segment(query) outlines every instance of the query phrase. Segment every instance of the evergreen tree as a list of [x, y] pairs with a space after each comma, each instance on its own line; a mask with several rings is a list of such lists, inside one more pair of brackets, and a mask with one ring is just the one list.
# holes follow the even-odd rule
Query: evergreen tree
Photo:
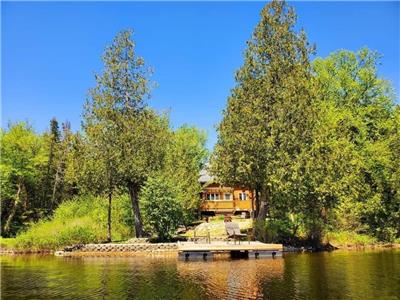
[[310, 79], [311, 75], [309, 56], [314, 50], [309, 46], [304, 32], [294, 32], [296, 17], [294, 10], [283, 1], [273, 1], [264, 7], [261, 13], [261, 19], [248, 43], [244, 64], [235, 75], [237, 84], [228, 100], [227, 107], [223, 113], [223, 119], [218, 128], [219, 135], [212, 161], [212, 170], [223, 183], [234, 184], [242, 184], [256, 190], [258, 213], [258, 220], [265, 220], [268, 211], [274, 206], [294, 204], [298, 196], [298, 187], [304, 174], [298, 162], [302, 147], [308, 143], [311, 137], [312, 119]]
[[58, 157], [58, 153], [60, 140], [60, 132], [58, 122], [54, 116], [50, 121], [50, 132], [45, 134], [45, 138], [46, 138], [49, 156], [48, 159], [46, 175], [44, 177], [42, 191], [42, 202], [41, 206], [44, 208], [50, 209], [52, 205], [51, 204], [52, 186], [54, 186], [54, 179], [56, 172], [56, 161]]
[[102, 74], [96, 76], [97, 86], [90, 90], [90, 97], [85, 106], [84, 121], [84, 128], [89, 142], [98, 154], [98, 158], [103, 160], [104, 169], [110, 200], [112, 191], [117, 187], [124, 187], [128, 189], [132, 204], [132, 208], [135, 221], [135, 230], [137, 238], [143, 236], [143, 225], [139, 207], [138, 196], [141, 187], [146, 180], [148, 175], [161, 168], [169, 135], [169, 124], [166, 116], [160, 116], [147, 107], [146, 103], [150, 90], [150, 83], [148, 78], [150, 71], [145, 65], [144, 60], [135, 54], [135, 45], [131, 37], [132, 31], [123, 31], [116, 36], [113, 42], [106, 50], [103, 56], [104, 70]]

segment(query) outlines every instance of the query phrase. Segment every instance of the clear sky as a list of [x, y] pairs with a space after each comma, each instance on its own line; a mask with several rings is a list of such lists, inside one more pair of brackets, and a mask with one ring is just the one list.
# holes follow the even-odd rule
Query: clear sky
[[[158, 82], [158, 87], [154, 90], [150, 105], [158, 110], [169, 110], [174, 129], [185, 123], [195, 125], [206, 130], [209, 135], [208, 147], [212, 147], [216, 140], [215, 126], [219, 121], [229, 93], [234, 84], [234, 71], [241, 66], [245, 43], [259, 19], [259, 13], [265, 2], [181, 2], [165, 3], [121, 2], [117, 3], [91, 2], [2, 2], [1, 22], [2, 78], [2, 127], [10, 121], [27, 120], [39, 131], [47, 130], [50, 119], [54, 116], [60, 121], [69, 120], [74, 130], [80, 129], [82, 107], [88, 89], [94, 85], [94, 73], [102, 70], [100, 57], [104, 49], [118, 31], [129, 28], [134, 28], [138, 52], [155, 71], [152, 79]], [[317, 44], [317, 56], [325, 56], [337, 49], [356, 50], [364, 46], [379, 51], [383, 56], [379, 74], [392, 82], [399, 92], [399, 32], [400, 2], [292, 2], [298, 14], [298, 25], [306, 30], [310, 41]]]

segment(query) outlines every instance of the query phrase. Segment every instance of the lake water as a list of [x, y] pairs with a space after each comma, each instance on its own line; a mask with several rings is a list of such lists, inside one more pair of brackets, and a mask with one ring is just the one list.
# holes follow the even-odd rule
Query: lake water
[[146, 257], [74, 258], [47, 256], [1, 256], [1, 299], [8, 299], [281, 299], [400, 299], [400, 250], [385, 250], [383, 251], [337, 251], [330, 253], [289, 254], [277, 259], [241, 260], [223, 260], [191, 262], [178, 261], [175, 257], [159, 258]]

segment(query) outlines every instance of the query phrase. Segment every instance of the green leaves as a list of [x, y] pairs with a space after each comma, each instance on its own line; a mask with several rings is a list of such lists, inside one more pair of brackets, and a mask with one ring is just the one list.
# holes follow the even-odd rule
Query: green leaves
[[200, 171], [203, 168], [208, 157], [208, 152], [205, 145], [207, 136], [205, 132], [194, 127], [184, 125], [172, 133], [170, 142], [165, 160], [165, 165], [162, 172], [173, 182], [178, 192], [177, 196], [182, 206], [184, 218], [184, 224], [188, 224], [193, 221], [198, 217], [198, 212], [200, 204], [200, 199], [199, 195], [201, 191], [201, 187], [198, 181]]
[[[223, 114], [223, 119], [218, 128], [219, 136], [212, 159], [212, 170], [223, 183], [244, 185], [269, 194], [268, 205], [273, 205], [273, 202], [290, 201], [293, 196], [288, 192], [290, 186], [298, 185], [302, 174], [295, 171], [302, 147], [310, 141], [312, 115], [310, 82], [308, 80], [311, 76], [308, 58], [313, 50], [308, 44], [304, 32], [298, 33], [294, 31], [296, 16], [293, 10], [285, 2], [273, 1], [262, 10], [261, 19], [248, 43], [248, 47], [245, 53], [245, 63], [236, 74], [237, 84], [228, 100], [227, 107]], [[260, 218], [265, 218], [266, 211], [263, 211]]]
[[[270, 216], [284, 218], [289, 212], [301, 215], [312, 236], [320, 236], [322, 228], [331, 224], [347, 229], [367, 230], [383, 239], [392, 239], [400, 235], [399, 202], [399, 178], [398, 107], [394, 103], [393, 91], [389, 83], [377, 76], [379, 54], [364, 48], [357, 52], [343, 50], [333, 53], [324, 59], [318, 58], [310, 65], [309, 58], [315, 49], [308, 44], [304, 31], [298, 32], [294, 30], [297, 15], [285, 2], [272, 1], [261, 11], [261, 19], [247, 45], [244, 64], [236, 73], [236, 85], [228, 99], [218, 131], [219, 135], [211, 160], [213, 173], [224, 183], [233, 185], [241, 184], [261, 192], [260, 197]], [[265, 219], [266, 212], [261, 212], [260, 219]]]
[[84, 128], [88, 145], [87, 158], [88, 174], [97, 178], [89, 188], [93, 190], [110, 193], [118, 188], [129, 188], [130, 192], [135, 219], [136, 235], [142, 235], [142, 227], [139, 207], [137, 201], [137, 193], [149, 175], [161, 169], [170, 135], [168, 118], [164, 115], [159, 115], [148, 107], [146, 102], [150, 91], [149, 70], [145, 65], [144, 60], [135, 54], [135, 44], [131, 37], [133, 31], [123, 31], [116, 36], [113, 42], [106, 50], [103, 56], [104, 68], [102, 74], [96, 76], [97, 85], [90, 91], [90, 96], [84, 108]]
[[[365, 48], [355, 53], [350, 51], [337, 51], [325, 59], [317, 59], [314, 63], [315, 77], [321, 101], [318, 106], [325, 109], [320, 110], [319, 119], [320, 127], [314, 130], [314, 147], [325, 143], [330, 153], [337, 153], [324, 161], [326, 166], [331, 166], [326, 175], [326, 183], [322, 185], [314, 181], [315, 186], [320, 193], [328, 193], [330, 198], [336, 199], [339, 225], [345, 229], [349, 228], [369, 231], [382, 239], [391, 240], [399, 231], [398, 221], [392, 223], [385, 220], [391, 220], [391, 216], [398, 215], [399, 207], [395, 189], [391, 188], [390, 179], [393, 173], [392, 165], [396, 155], [390, 147], [390, 140], [395, 139], [396, 133], [392, 130], [396, 126], [393, 122], [395, 107], [393, 95], [389, 84], [377, 76], [377, 67], [379, 55]], [[386, 228], [394, 228], [397, 233], [390, 237], [381, 233]], [[312, 178], [322, 178], [320, 171], [314, 173]], [[323, 164], [317, 160], [311, 164], [317, 166]], [[308, 173], [313, 173], [309, 168]]]
[[2, 234], [6, 236], [14, 234], [23, 223], [26, 218], [25, 212], [28, 212], [30, 207], [40, 207], [40, 200], [38, 190], [42, 173], [48, 159], [44, 139], [40, 136], [36, 135], [32, 128], [25, 123], [21, 123], [11, 124], [7, 131], [0, 131], [1, 147], [1, 161], [0, 165], [1, 179], [1, 184]]
[[168, 178], [161, 176], [155, 176], [149, 178], [143, 188], [140, 195], [140, 199], [144, 214], [144, 216], [148, 226], [156, 233], [161, 241], [165, 241], [171, 238], [172, 235], [179, 225], [183, 223], [182, 208], [181, 204], [178, 199], [179, 191], [177, 186]]

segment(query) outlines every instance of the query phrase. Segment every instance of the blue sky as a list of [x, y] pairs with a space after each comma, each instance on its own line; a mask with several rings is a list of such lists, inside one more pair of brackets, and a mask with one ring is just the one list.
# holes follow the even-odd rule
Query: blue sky
[[[94, 85], [94, 73], [102, 70], [100, 57], [104, 49], [118, 31], [128, 28], [134, 28], [138, 52], [155, 71], [153, 78], [159, 86], [154, 90], [150, 105], [158, 110], [170, 110], [171, 124], [176, 128], [185, 123], [195, 125], [206, 130], [209, 135], [208, 147], [212, 147], [216, 140], [215, 126], [219, 121], [229, 93], [234, 84], [234, 71], [241, 66], [245, 43], [259, 19], [259, 13], [265, 2], [182, 2], [164, 3], [122, 2], [116, 3], [94, 2], [2, 2], [1, 22], [2, 70], [2, 127], [10, 121], [27, 120], [39, 131], [47, 130], [50, 119], [54, 116], [60, 121], [69, 120], [74, 130], [80, 129], [82, 107], [88, 89]], [[325, 56], [338, 49], [356, 50], [364, 46], [379, 51], [383, 56], [379, 74], [393, 83], [397, 93], [399, 89], [399, 34], [400, 2], [292, 2], [298, 14], [298, 25], [306, 30], [310, 41], [317, 44], [317, 56]]]

